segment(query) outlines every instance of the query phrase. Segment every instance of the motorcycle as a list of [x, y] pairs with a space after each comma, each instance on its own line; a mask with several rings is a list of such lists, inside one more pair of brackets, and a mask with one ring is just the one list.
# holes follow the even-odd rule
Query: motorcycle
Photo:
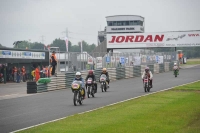
[[0, 83], [3, 83], [4, 82], [4, 78], [2, 73], [0, 73]]
[[89, 99], [91, 95], [93, 98], [95, 93], [94, 90], [94, 84], [92, 83], [94, 83], [92, 78], [88, 78], [86, 82], [87, 86], [87, 95]]
[[101, 89], [103, 93], [105, 91], [106, 93], [108, 86], [108, 82], [106, 81], [107, 77], [105, 74], [102, 74], [100, 78]]
[[144, 90], [145, 92], [149, 92], [150, 90], [150, 81], [147, 75], [145, 75], [144, 82], [143, 81]]
[[178, 69], [174, 69], [174, 73], [175, 77], [177, 77], [179, 70]]
[[74, 95], [73, 98], [74, 107], [75, 106], [79, 105], [77, 104], [82, 105], [83, 101], [84, 97], [83, 99], [84, 92], [81, 86], [82, 82], [83, 81], [79, 81], [75, 80], [75, 82], [74, 80], [71, 86], [72, 91]]

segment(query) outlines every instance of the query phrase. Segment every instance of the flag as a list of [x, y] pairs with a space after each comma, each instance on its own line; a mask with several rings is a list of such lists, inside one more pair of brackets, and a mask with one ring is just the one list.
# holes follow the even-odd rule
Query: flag
[[68, 52], [68, 39], [69, 38], [65, 37], [66, 48], [66, 52]]

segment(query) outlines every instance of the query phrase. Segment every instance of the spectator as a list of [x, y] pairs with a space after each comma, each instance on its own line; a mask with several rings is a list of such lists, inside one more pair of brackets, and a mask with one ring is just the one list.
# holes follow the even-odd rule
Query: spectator
[[55, 69], [57, 64], [57, 60], [56, 56], [55, 51], [53, 51], [51, 57], [50, 62], [51, 60], [52, 70], [51, 75], [55, 75]]
[[40, 67], [38, 66], [35, 70], [35, 81], [37, 82], [39, 80], [40, 76]]
[[16, 65], [14, 68], [14, 82], [17, 82], [17, 70], [18, 72]]
[[22, 79], [24, 83], [26, 81], [25, 77], [26, 73], [25, 66], [23, 66], [21, 70], [22, 74]]
[[20, 80], [21, 74], [20, 67], [17, 71], [17, 78], [16, 82], [19, 83], [20, 83], [20, 82], [21, 78]]

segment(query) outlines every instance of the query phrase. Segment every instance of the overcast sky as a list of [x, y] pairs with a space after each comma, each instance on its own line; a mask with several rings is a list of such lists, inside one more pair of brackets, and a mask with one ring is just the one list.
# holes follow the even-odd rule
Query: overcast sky
[[161, 32], [166, 31], [189, 30], [200, 30], [200, 0], [0, 0], [0, 44], [8, 47], [12, 47], [14, 41], [21, 40], [31, 40], [31, 42], [42, 42], [42, 36], [44, 36], [44, 43], [48, 44], [52, 43], [55, 38], [63, 38], [65, 35], [64, 31], [68, 28], [69, 34], [70, 39], [73, 44], [77, 44], [78, 41], [83, 40], [91, 44], [93, 43], [97, 44], [97, 34], [100, 29], [103, 30], [106, 25], [106, 21], [105, 17], [112, 15], [139, 15], [145, 17], [145, 28], [146, 32]]

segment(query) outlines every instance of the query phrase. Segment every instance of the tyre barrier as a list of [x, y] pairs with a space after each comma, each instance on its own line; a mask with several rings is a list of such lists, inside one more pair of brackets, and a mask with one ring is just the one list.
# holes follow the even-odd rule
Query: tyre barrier
[[37, 85], [35, 81], [30, 81], [28, 82], [27, 83], [27, 94], [36, 93], [37, 93]]

